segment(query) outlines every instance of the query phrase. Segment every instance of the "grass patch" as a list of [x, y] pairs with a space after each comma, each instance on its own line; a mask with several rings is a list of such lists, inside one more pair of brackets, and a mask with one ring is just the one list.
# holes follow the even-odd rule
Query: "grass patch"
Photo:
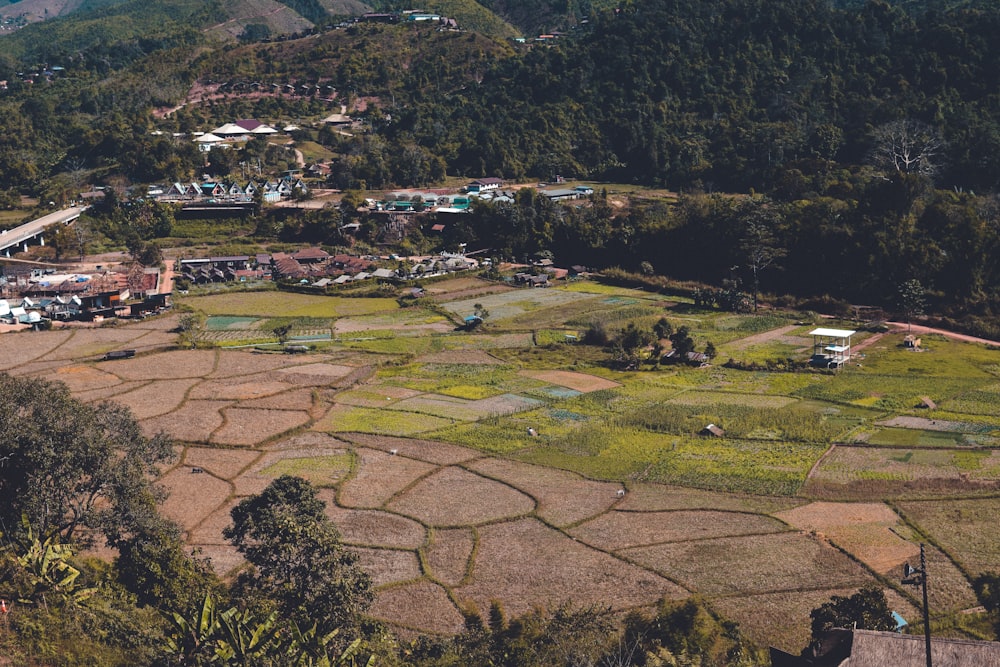
[[276, 478], [285, 475], [301, 477], [318, 486], [329, 486], [337, 482], [352, 469], [352, 456], [348, 453], [318, 457], [287, 458], [279, 460], [261, 471], [263, 475]]
[[450, 420], [430, 415], [410, 412], [379, 410], [370, 408], [343, 406], [336, 406], [312, 428], [316, 430], [334, 433], [339, 432], [357, 432], [401, 436], [414, 435], [441, 428], [452, 423]]
[[996, 572], [1000, 567], [1000, 525], [996, 520], [1000, 507], [1000, 498], [986, 499], [918, 501], [898, 503], [898, 507], [907, 519], [913, 522], [924, 532], [934, 537], [934, 541], [973, 576], [986, 572]]

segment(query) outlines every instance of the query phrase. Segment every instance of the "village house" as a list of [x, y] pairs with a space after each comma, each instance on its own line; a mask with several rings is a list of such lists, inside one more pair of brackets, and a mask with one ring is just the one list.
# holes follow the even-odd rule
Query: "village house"
[[466, 191], [470, 194], [476, 194], [476, 195], [499, 189], [503, 183], [502, 179], [494, 177], [489, 177], [487, 178], [477, 179], [473, 181], [466, 187]]

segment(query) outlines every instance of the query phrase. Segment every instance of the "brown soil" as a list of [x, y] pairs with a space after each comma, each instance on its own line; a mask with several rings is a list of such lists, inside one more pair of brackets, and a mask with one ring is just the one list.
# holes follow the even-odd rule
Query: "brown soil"
[[395, 583], [415, 580], [421, 578], [420, 564], [416, 554], [411, 551], [376, 549], [354, 547], [350, 549], [359, 556], [358, 565], [367, 572], [372, 579], [373, 584], [377, 587]]
[[553, 371], [521, 371], [520, 375], [562, 386], [586, 393], [599, 390], [615, 388], [622, 385], [616, 382], [588, 374], [566, 371], [551, 370]]
[[169, 380], [151, 383], [126, 393], [119, 393], [114, 396], [114, 402], [121, 404], [131, 409], [136, 418], [140, 420], [167, 414], [176, 409], [185, 399], [186, 393], [198, 381], [189, 379]]
[[226, 420], [224, 425], [212, 434], [212, 442], [225, 445], [248, 446], [259, 444], [282, 433], [304, 425], [310, 420], [307, 412], [283, 410], [253, 409], [230, 407], [223, 411]]
[[144, 420], [140, 422], [144, 432], [148, 435], [164, 432], [179, 440], [190, 442], [208, 442], [212, 433], [222, 425], [224, 419], [219, 411], [231, 404], [225, 401], [188, 401], [179, 409], [167, 415]]
[[586, 480], [575, 473], [501, 459], [485, 458], [468, 464], [472, 469], [489, 477], [498, 479], [532, 496], [538, 502], [537, 515], [556, 526], [564, 526], [573, 524], [606, 511], [618, 501], [617, 491], [621, 488], [619, 484]]
[[224, 479], [231, 479], [253, 462], [260, 455], [256, 452], [243, 450], [218, 449], [199, 447], [188, 447], [184, 454], [184, 463], [189, 466], [201, 467], [214, 475]]
[[795, 533], [779, 533], [771, 535], [721, 538], [689, 542], [671, 543], [632, 549], [623, 552], [628, 558], [664, 574], [692, 589], [708, 594], [754, 594], [792, 589], [824, 586], [833, 588], [863, 584], [868, 575], [860, 566], [838, 551], [818, 540]]
[[375, 449], [361, 448], [357, 450], [359, 464], [355, 476], [341, 485], [338, 497], [339, 503], [345, 507], [364, 508], [373, 508], [380, 507], [394, 496], [416, 480], [434, 469], [433, 465], [403, 456], [393, 455]]
[[457, 586], [462, 582], [468, 571], [469, 562], [474, 546], [473, 532], [469, 529], [440, 529], [433, 531], [431, 541], [425, 550], [426, 559], [431, 575], [446, 585], [451, 586]]
[[617, 551], [625, 548], [669, 542], [765, 533], [776, 533], [786, 531], [787, 527], [777, 520], [764, 516], [730, 512], [704, 511], [682, 511], [651, 513], [623, 512], [610, 512], [585, 523], [568, 532], [585, 543], [606, 551]]
[[481, 527], [478, 552], [470, 583], [456, 588], [455, 593], [460, 599], [470, 599], [483, 614], [487, 611], [492, 600], [499, 599], [510, 616], [523, 614], [540, 605], [552, 608], [569, 601], [579, 606], [611, 604], [615, 610], [653, 603], [663, 597], [674, 598], [687, 597], [687, 592], [659, 576], [581, 544], [533, 519], [522, 519]]
[[479, 476], [459, 468], [447, 467], [424, 479], [389, 503], [388, 508], [418, 519], [431, 526], [445, 527], [474, 525], [505, 518], [524, 515], [534, 510], [535, 502], [528, 496], [505, 485]]
[[124, 380], [174, 379], [203, 377], [212, 370], [215, 364], [215, 352], [208, 351], [184, 350], [186, 351], [173, 351], [136, 356], [132, 359], [101, 362], [96, 365], [100, 370], [113, 373]]
[[[426, 541], [426, 529], [416, 522], [401, 516], [378, 510], [350, 510], [337, 507], [329, 504], [327, 513], [341, 531], [345, 542], [356, 545], [384, 547], [402, 549], [416, 549]], [[324, 499], [330, 499], [331, 495], [323, 492]]]
[[413, 583], [384, 589], [378, 593], [370, 612], [374, 616], [408, 628], [417, 628], [424, 631], [439, 634], [456, 634], [463, 629], [463, 618], [444, 590], [438, 585], [425, 581], [419, 581]]
[[176, 521], [185, 529], [190, 529], [204, 519], [221, 505], [229, 495], [231, 488], [228, 483], [204, 473], [191, 473], [191, 467], [181, 466], [158, 480], [170, 493], [162, 508], [164, 515]]

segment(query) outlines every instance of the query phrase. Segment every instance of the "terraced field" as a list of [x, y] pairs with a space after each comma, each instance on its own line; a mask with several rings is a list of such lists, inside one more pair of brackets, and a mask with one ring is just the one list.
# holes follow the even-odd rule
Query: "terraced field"
[[[605, 605], [622, 612], [670, 598], [699, 594], [756, 640], [798, 652], [808, 636], [809, 610], [835, 594], [848, 594], [868, 581], [895, 581], [921, 540], [929, 541], [936, 615], [975, 606], [968, 576], [1000, 570], [1000, 530], [993, 519], [1000, 490], [1000, 416], [987, 409], [997, 390], [1000, 352], [928, 337], [927, 353], [904, 352], [900, 336], [887, 335], [865, 350], [865, 360], [836, 374], [641, 365], [638, 370], [618, 371], [603, 350], [538, 336], [538, 331], [580, 330], [595, 316], [613, 331], [631, 321], [645, 327], [660, 316], [691, 326], [699, 346], [712, 339], [725, 357], [757, 362], [778, 349], [811, 349], [807, 328], [775, 315], [759, 320], [691, 307], [656, 295], [583, 282], [546, 290], [516, 290], [463, 278], [434, 284], [433, 299], [458, 316], [475, 301], [493, 313], [476, 333], [458, 331], [435, 312], [402, 308], [390, 299], [343, 299], [272, 293], [226, 294], [191, 298], [185, 303], [211, 316], [199, 349], [176, 349], [176, 316], [111, 328], [19, 333], [0, 337], [0, 367], [14, 374], [60, 380], [84, 401], [115, 400], [131, 408], [147, 433], [165, 431], [176, 439], [179, 458], [159, 480], [171, 494], [163, 507], [223, 575], [241, 565], [240, 556], [221, 538], [231, 507], [281, 474], [300, 474], [322, 488], [330, 513], [379, 586], [372, 614], [405, 631], [451, 633], [461, 629], [463, 605], [486, 609], [495, 598], [512, 614], [565, 601]], [[265, 331], [275, 320], [293, 324], [293, 331], [329, 331], [327, 339], [309, 341], [309, 354], [280, 354], [270, 340], [242, 349], [205, 345], [219, 337]], [[918, 615], [909, 590], [891, 592], [892, 605], [907, 618]], [[127, 347], [139, 351], [133, 360], [103, 361], [104, 352]], [[931, 396], [939, 408], [917, 408], [921, 396]], [[704, 431], [709, 423], [722, 427], [720, 436]]]

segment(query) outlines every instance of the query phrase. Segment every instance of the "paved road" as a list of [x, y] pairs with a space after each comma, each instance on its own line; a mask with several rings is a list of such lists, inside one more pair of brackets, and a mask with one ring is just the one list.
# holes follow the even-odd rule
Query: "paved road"
[[46, 228], [58, 223], [64, 224], [68, 221], [76, 219], [87, 207], [73, 207], [48, 214], [12, 229], [0, 232], [0, 253], [37, 235]]

